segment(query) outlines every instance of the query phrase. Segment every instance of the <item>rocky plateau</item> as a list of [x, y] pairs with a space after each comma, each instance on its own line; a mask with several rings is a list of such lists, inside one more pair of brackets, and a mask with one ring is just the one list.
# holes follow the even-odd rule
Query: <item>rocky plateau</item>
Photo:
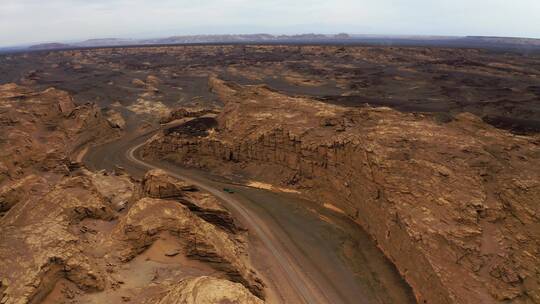
[[[540, 53], [498, 49], [284, 44], [280, 45], [216, 45], [117, 47], [0, 54], [0, 260], [0, 304], [105, 303], [297, 303], [287, 299], [287, 290], [276, 299], [273, 281], [267, 275], [272, 268], [257, 231], [269, 226], [280, 246], [298, 239], [317, 244], [300, 251], [303, 260], [313, 259], [316, 267], [304, 269], [315, 277], [320, 269], [338, 272], [362, 263], [365, 275], [353, 270], [350, 281], [323, 278], [336, 290], [361, 290], [353, 298], [369, 303], [540, 303]], [[138, 166], [127, 159], [130, 153], [140, 160], [170, 168], [189, 169], [228, 184], [213, 192], [167, 171]], [[253, 230], [226, 203], [228, 198], [247, 201], [251, 190], [257, 191], [251, 211], [289, 206], [279, 212], [258, 214], [264, 221]], [[368, 235], [361, 243], [338, 238], [349, 223], [354, 233]], [[370, 247], [381, 260], [367, 259], [360, 247]], [[324, 260], [328, 251], [336, 252], [338, 258]], [[305, 266], [297, 261], [284, 273]], [[293, 197], [301, 203], [279, 205]], [[298, 218], [303, 211], [317, 219]], [[323, 224], [336, 230], [317, 230]]]

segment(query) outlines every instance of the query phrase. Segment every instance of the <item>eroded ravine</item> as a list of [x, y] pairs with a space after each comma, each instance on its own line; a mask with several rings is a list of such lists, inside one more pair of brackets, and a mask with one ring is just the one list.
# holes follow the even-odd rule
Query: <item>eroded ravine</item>
[[[262, 273], [270, 288], [268, 302], [307, 303], [415, 303], [410, 289], [369, 237], [360, 230], [358, 226], [344, 216], [317, 206], [296, 196], [279, 194], [259, 189], [230, 185], [224, 180], [217, 181], [202, 172], [184, 169], [168, 163], [143, 160], [139, 157], [137, 151], [153, 133], [146, 132], [142, 135], [128, 134], [116, 141], [90, 149], [84, 159], [85, 164], [92, 169], [102, 169], [113, 170], [115, 166], [121, 166], [133, 176], [141, 176], [147, 169], [158, 168], [163, 169], [171, 175], [189, 182], [219, 198], [237, 218], [249, 229], [252, 246], [250, 254], [258, 271]], [[233, 188], [236, 194], [228, 194], [222, 191], [224, 187]]]
[[169, 160], [182, 166], [196, 167], [226, 176], [239, 176], [251, 183], [300, 192], [311, 201], [345, 213], [369, 233], [411, 286], [418, 301], [424, 303], [488, 303], [514, 299], [520, 304], [538, 300], [538, 257], [529, 252], [537, 252], [538, 228], [537, 206], [539, 172], [530, 164], [538, 162], [538, 138], [534, 136], [519, 136], [494, 128], [472, 114], [460, 114], [448, 121], [427, 113], [408, 114], [387, 108], [364, 107], [355, 109], [327, 104], [305, 97], [291, 97], [263, 86], [242, 86], [212, 78], [211, 87], [225, 105], [212, 123], [202, 119], [162, 132], [147, 143], [141, 153], [146, 159]]

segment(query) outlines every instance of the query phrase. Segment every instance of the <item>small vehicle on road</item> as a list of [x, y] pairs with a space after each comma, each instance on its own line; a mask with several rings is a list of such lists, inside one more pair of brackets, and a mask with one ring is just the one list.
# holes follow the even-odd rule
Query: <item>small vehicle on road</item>
[[234, 194], [235, 193], [234, 190], [233, 190], [229, 188], [223, 188], [223, 191], [230, 194]]

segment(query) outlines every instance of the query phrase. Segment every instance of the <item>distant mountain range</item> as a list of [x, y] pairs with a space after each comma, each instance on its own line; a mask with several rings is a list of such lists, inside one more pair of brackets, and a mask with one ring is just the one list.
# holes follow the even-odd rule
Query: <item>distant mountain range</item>
[[63, 49], [72, 47], [73, 46], [69, 44], [55, 43], [45, 43], [43, 44], [39, 44], [28, 47], [29, 50], [46, 50], [51, 49], [49, 50], [56, 49]]
[[69, 44], [55, 43], [51, 43], [39, 44], [28, 47], [34, 50], [43, 49], [41, 50], [64, 48], [93, 47], [116, 46], [151, 45], [188, 44], [221, 43], [263, 43], [267, 42], [322, 41], [334, 41], [351, 39], [350, 35], [342, 33], [335, 35], [311, 34], [289, 35], [254, 34], [236, 35], [198, 35], [176, 36], [163, 38], [141, 39], [128, 39], [116, 38], [94, 39]]
[[70, 49], [101, 47], [159, 45], [192, 44], [217, 44], [221, 43], [228, 44], [279, 44], [335, 44], [384, 45], [407, 46], [428, 46], [461, 47], [498, 48], [531, 51], [540, 50], [540, 39], [503, 37], [469, 36], [462, 37], [448, 36], [403, 36], [381, 35], [353, 35], [342, 33], [333, 35], [315, 34], [285, 35], [256, 34], [222, 35], [199, 35], [175, 36], [164, 38], [142, 39], [130, 39], [116, 38], [94, 39], [72, 43], [48, 43], [5, 49], [0, 48], [0, 52]]

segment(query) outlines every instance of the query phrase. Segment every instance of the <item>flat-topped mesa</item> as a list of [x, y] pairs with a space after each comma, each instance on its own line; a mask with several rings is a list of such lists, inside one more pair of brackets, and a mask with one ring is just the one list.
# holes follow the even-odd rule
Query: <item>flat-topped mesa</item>
[[184, 165], [202, 167], [222, 174], [241, 173], [250, 178], [282, 186], [295, 187], [311, 199], [324, 204], [329, 202], [344, 211], [369, 233], [411, 286], [420, 303], [482, 303], [487, 302], [540, 303], [540, 231], [539, 227], [540, 169], [540, 142], [537, 137], [517, 136], [490, 126], [474, 115], [465, 113], [443, 122], [429, 114], [403, 113], [387, 108], [349, 108], [327, 104], [307, 98], [289, 97], [263, 87], [235, 85], [211, 78], [211, 87], [225, 105], [217, 118], [218, 126], [206, 135], [191, 136], [185, 132], [165, 132], [143, 147], [143, 157], [174, 160]]

